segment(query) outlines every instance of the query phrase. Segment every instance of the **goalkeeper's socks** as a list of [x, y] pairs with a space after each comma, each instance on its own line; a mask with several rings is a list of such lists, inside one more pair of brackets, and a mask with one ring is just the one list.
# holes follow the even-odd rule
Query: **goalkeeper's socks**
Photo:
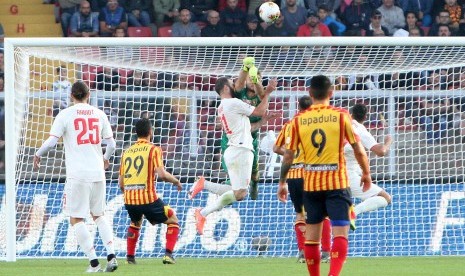
[[322, 233], [321, 244], [321, 250], [325, 252], [330, 252], [331, 248], [331, 227], [329, 218], [325, 218], [323, 221]]
[[373, 196], [375, 197], [371, 197], [356, 205], [354, 209], [355, 209], [355, 214], [358, 215], [365, 212], [376, 210], [379, 208], [387, 207], [388, 203], [387, 201], [384, 197], [380, 196]]
[[135, 256], [135, 253], [136, 247], [140, 233], [140, 227], [134, 226], [135, 225], [130, 225], [128, 229], [127, 236], [127, 256]]
[[75, 224], [74, 226], [76, 237], [77, 242], [81, 249], [89, 259], [91, 261], [96, 260], [97, 258], [95, 250], [93, 243], [93, 240], [87, 228], [87, 227], [83, 221], [80, 222]]
[[221, 195], [215, 202], [211, 203], [201, 210], [200, 212], [203, 217], [205, 217], [209, 214], [222, 209], [222, 208], [235, 202], [236, 200], [234, 193], [232, 190], [230, 190]]
[[171, 254], [173, 251], [175, 246], [178, 239], [179, 229], [179, 225], [176, 223], [172, 223], [174, 224], [169, 224], [167, 225], [166, 240], [166, 252]]
[[113, 231], [109, 224], [104, 216], [99, 216], [95, 221], [96, 224], [101, 238], [106, 249], [107, 255], [114, 254], [115, 254], [113, 239]]
[[320, 274], [320, 262], [321, 258], [320, 253], [320, 243], [317, 241], [316, 241], [309, 240], [305, 241], [305, 250], [304, 248], [306, 262], [309, 273], [312, 276], [319, 276]]
[[[302, 250], [304, 250], [305, 237], [305, 229], [306, 225], [304, 221], [303, 220], [295, 221], [294, 228], [296, 236], [297, 243], [299, 251]], [[304, 230], [302, 230], [303, 228]]]
[[347, 256], [348, 248], [348, 241], [346, 237], [342, 236], [336, 236], [335, 238], [334, 236], [331, 252], [330, 267], [329, 276], [338, 276], [340, 273]]

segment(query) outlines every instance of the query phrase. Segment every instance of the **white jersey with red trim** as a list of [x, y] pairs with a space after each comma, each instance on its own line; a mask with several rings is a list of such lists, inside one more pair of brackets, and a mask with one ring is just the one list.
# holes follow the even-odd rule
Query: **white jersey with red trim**
[[250, 121], [248, 117], [251, 115], [255, 108], [255, 107], [246, 103], [239, 99], [235, 98], [229, 98], [225, 99], [222, 99], [219, 107], [218, 108], [218, 114], [221, 120], [223, 127], [223, 129], [227, 136], [229, 140], [228, 145], [230, 146], [243, 147], [248, 149], [253, 150], [253, 139], [251, 133], [251, 126]]
[[[352, 120], [352, 124], [353, 128], [355, 134], [359, 136], [362, 144], [367, 150], [369, 150], [378, 143], [370, 132], [366, 128], [363, 124], [361, 124], [355, 120]], [[347, 169], [350, 170], [354, 170], [361, 169], [355, 157], [353, 149], [351, 145], [347, 143], [344, 148], [345, 157], [346, 161]]]
[[104, 167], [101, 140], [113, 137], [113, 133], [107, 117], [104, 112], [88, 104], [79, 103], [65, 109], [60, 112], [55, 119], [51, 128], [50, 135], [58, 138], [63, 137], [65, 150], [66, 172], [67, 178], [84, 180], [89, 181], [105, 181]]

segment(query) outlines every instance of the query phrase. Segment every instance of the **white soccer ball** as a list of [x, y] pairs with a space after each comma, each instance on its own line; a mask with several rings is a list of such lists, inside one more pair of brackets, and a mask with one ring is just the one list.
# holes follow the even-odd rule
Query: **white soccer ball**
[[278, 5], [273, 2], [265, 2], [260, 6], [259, 11], [260, 18], [265, 22], [269, 24], [273, 23], [279, 18], [280, 14], [280, 9]]

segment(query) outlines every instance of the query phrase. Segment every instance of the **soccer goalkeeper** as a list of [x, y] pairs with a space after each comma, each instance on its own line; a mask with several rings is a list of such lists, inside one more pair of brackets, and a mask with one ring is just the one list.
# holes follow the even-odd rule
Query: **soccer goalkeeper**
[[[277, 81], [274, 79], [270, 80], [269, 85], [264, 89], [261, 79], [260, 73], [258, 71], [256, 76], [249, 74], [249, 69], [255, 66], [255, 57], [246, 57], [243, 61], [243, 65], [238, 78], [235, 82], [233, 96], [255, 107], [259, 105], [263, 99], [266, 93], [270, 93], [276, 89]], [[250, 196], [252, 200], [256, 200], [258, 197], [258, 183], [259, 179], [258, 166], [259, 142], [259, 128], [269, 120], [275, 118], [276, 114], [271, 112], [261, 117], [251, 116], [249, 118], [251, 125], [251, 132], [253, 140], [254, 158], [253, 158], [251, 179], [250, 186]], [[221, 154], [222, 152], [221, 164], [224, 171], [228, 173], [228, 169], [223, 157], [228, 145], [229, 140], [225, 132], [223, 132], [221, 140]]]

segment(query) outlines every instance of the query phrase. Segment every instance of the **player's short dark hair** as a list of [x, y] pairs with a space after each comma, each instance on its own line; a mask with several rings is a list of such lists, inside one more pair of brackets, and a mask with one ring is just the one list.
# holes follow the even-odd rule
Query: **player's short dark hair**
[[310, 84], [310, 95], [314, 98], [318, 100], [322, 100], [328, 97], [330, 92], [331, 84], [331, 82], [328, 77], [327, 77], [323, 75], [319, 75], [312, 77]]
[[311, 106], [312, 102], [310, 96], [301, 96], [303, 97], [299, 98], [298, 104], [299, 106], [299, 110], [303, 110], [307, 109]]
[[56, 66], [56, 70], [55, 68], [57, 74], [60, 74], [63, 69], [66, 70], [67, 69], [65, 65], [61, 65], [57, 67]]
[[71, 89], [71, 93], [74, 98], [78, 100], [82, 100], [89, 96], [89, 89], [87, 85], [83, 82], [82, 81], [78, 81], [73, 84]]
[[356, 103], [351, 109], [352, 118], [355, 120], [359, 122], [363, 122], [366, 118], [367, 112], [368, 114], [368, 109], [366, 105], [362, 103]]
[[215, 90], [220, 96], [221, 90], [222, 90], [224, 86], [229, 84], [229, 78], [225, 77], [219, 77], [215, 83]]
[[149, 136], [150, 133], [152, 128], [152, 125], [149, 119], [145, 118], [142, 118], [138, 120], [135, 125], [135, 129], [136, 131], [137, 137], [145, 137]]

